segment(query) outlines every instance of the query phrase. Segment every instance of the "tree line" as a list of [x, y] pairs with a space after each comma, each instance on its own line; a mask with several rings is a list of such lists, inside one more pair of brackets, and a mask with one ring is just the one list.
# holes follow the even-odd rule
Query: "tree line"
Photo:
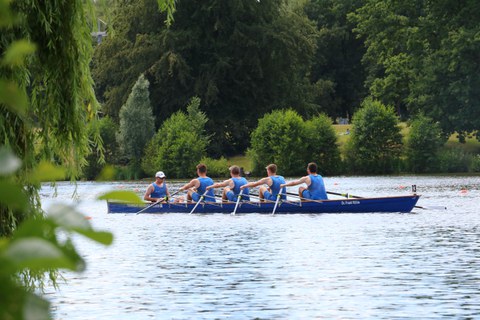
[[447, 0], [440, 2], [404, 0], [400, 1], [317, 0], [303, 1], [264, 0], [247, 2], [239, 0], [225, 2], [211, 1], [177, 2], [173, 25], [165, 26], [166, 13], [154, 10], [156, 0], [116, 1], [111, 6], [111, 33], [95, 48], [92, 70], [97, 96], [102, 104], [102, 111], [116, 126], [121, 122], [120, 114], [137, 79], [142, 74], [149, 83], [148, 89], [155, 129], [159, 130], [167, 118], [180, 111], [185, 112], [193, 96], [199, 98], [199, 107], [206, 115], [205, 131], [209, 138], [204, 150], [209, 157], [216, 158], [246, 153], [251, 144], [251, 136], [258, 124], [259, 119], [275, 110], [291, 109], [308, 121], [322, 114], [334, 119], [338, 117], [350, 119], [366, 100], [374, 100], [392, 108], [401, 120], [412, 120], [421, 115], [426, 116], [439, 126], [440, 133], [444, 138], [456, 131], [461, 142], [470, 134], [478, 135], [480, 107], [476, 89], [479, 82], [478, 59], [479, 6], [476, 2]]
[[[276, 162], [282, 174], [292, 176], [304, 174], [305, 163], [316, 161], [320, 167], [319, 172], [326, 175], [345, 174], [384, 174], [406, 172], [424, 173], [480, 171], [480, 158], [462, 151], [443, 148], [446, 138], [438, 122], [423, 114], [416, 115], [407, 122], [406, 134], [402, 134], [401, 121], [393, 106], [384, 105], [381, 101], [370, 98], [363, 101], [361, 107], [353, 113], [351, 130], [342, 151], [339, 146], [338, 135], [329, 116], [322, 113], [307, 119], [291, 108], [274, 110], [260, 118], [249, 139], [249, 147], [246, 152], [247, 158], [252, 162], [252, 175], [262, 175], [267, 164]], [[120, 128], [116, 131], [116, 126], [108, 116], [100, 120], [100, 133], [106, 145], [105, 150], [107, 155], [114, 155], [111, 163], [123, 161], [124, 165], [117, 179], [141, 178], [145, 174], [151, 176], [160, 169], [167, 171], [170, 178], [188, 178], [195, 172], [195, 166], [200, 162], [206, 163], [211, 177], [228, 177], [228, 162], [224, 157], [214, 159], [208, 155], [207, 148], [213, 136], [205, 129], [209, 120], [205, 112], [200, 109], [201, 99], [194, 96], [187, 104], [186, 111], [179, 110], [164, 121], [159, 129], [154, 134], [152, 112], [148, 97], [149, 82], [141, 74], [125, 104], [120, 111]], [[86, 172], [89, 179], [94, 179], [102, 169], [92, 157]]]

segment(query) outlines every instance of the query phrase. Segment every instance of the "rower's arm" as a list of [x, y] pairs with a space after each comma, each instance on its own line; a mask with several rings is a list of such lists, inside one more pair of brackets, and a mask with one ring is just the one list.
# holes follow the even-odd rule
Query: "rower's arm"
[[229, 180], [226, 180], [222, 182], [216, 183], [210, 186], [207, 186], [206, 189], [208, 190], [214, 188], [225, 187], [229, 185], [231, 180], [232, 179], [227, 179]]
[[280, 185], [281, 188], [285, 187], [298, 185], [303, 183], [307, 183], [307, 180], [308, 176], [305, 176], [297, 180], [291, 181], [287, 183], [283, 184]]
[[199, 179], [192, 179], [191, 181], [179, 189], [183, 190], [187, 190], [194, 187], [198, 187], [197, 183], [199, 183], [198, 180]]
[[251, 182], [241, 186], [240, 189], [251, 188], [261, 185], [266, 184], [268, 185], [269, 180], [272, 180], [268, 177], [261, 179], [255, 182]]
[[156, 200], [150, 197], [150, 196], [153, 191], [153, 186], [150, 184], [146, 191], [144, 195], [144, 200], [149, 201], [154, 201]]

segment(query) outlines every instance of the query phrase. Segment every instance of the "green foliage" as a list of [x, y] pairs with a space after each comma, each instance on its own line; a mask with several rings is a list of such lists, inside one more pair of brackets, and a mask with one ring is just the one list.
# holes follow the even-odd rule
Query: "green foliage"
[[[16, 281], [19, 274], [26, 271], [44, 272], [54, 269], [68, 269], [76, 272], [85, 270], [85, 263], [72, 243], [72, 237], [75, 232], [97, 242], [105, 244], [111, 244], [113, 238], [111, 233], [95, 231], [83, 215], [75, 211], [72, 207], [56, 205], [50, 209], [46, 218], [29, 219], [23, 222], [13, 234], [12, 239], [0, 238], [0, 289], [0, 319], [30, 319], [33, 313], [36, 319], [50, 319], [49, 302], [21, 285]], [[57, 234], [62, 232], [62, 240], [58, 239]]]
[[433, 172], [438, 170], [437, 154], [440, 147], [444, 144], [445, 140], [438, 123], [434, 123], [431, 119], [420, 114], [411, 124], [411, 127], [407, 138], [406, 151], [408, 169], [412, 172]]
[[193, 98], [187, 108], [189, 114], [179, 111], [174, 114], [164, 122], [158, 131], [147, 145], [145, 152], [145, 156], [142, 161], [142, 167], [145, 172], [152, 176], [158, 170], [164, 170], [168, 176], [172, 178], [181, 178], [190, 177], [195, 171], [195, 167], [205, 154], [206, 148], [209, 142], [209, 138], [206, 134], [204, 129], [205, 125], [208, 120], [203, 112], [199, 110], [200, 100], [197, 98]]
[[201, 159], [200, 163], [206, 164], [207, 168], [207, 175], [212, 178], [229, 178], [229, 167], [227, 159], [226, 160], [223, 156], [219, 159], [214, 159], [206, 157], [205, 157]]
[[443, 132], [448, 135], [457, 132], [461, 142], [468, 133], [477, 132], [480, 127], [480, 116], [478, 88], [480, 81], [480, 67], [478, 63], [478, 53], [480, 49], [480, 41], [478, 41], [480, 12], [477, 1], [468, 1], [460, 2], [456, 0], [436, 1], [425, 1], [407, 0], [403, 1], [385, 0], [364, 1], [364, 5], [349, 17], [357, 24], [356, 30], [360, 36], [364, 37], [367, 50], [363, 59], [369, 72], [367, 84], [372, 95], [387, 104], [395, 105], [398, 112], [407, 108], [414, 112], [421, 111], [440, 124]]
[[332, 124], [331, 118], [323, 114], [306, 121], [306, 130], [307, 136], [304, 145], [309, 154], [305, 160], [309, 162], [313, 161], [317, 163], [319, 167], [319, 173], [329, 175], [338, 174], [341, 169], [341, 161], [340, 152], [337, 143], [337, 136]]
[[[105, 101], [105, 112], [117, 120], [120, 106], [126, 101], [126, 96], [135, 81], [134, 75], [144, 73], [151, 83], [150, 90], [158, 128], [166, 118], [187, 105], [189, 97], [195, 95], [202, 99], [201, 108], [209, 118], [206, 129], [213, 136], [208, 148], [209, 154], [217, 156], [243, 153], [248, 144], [250, 131], [255, 125], [258, 117], [274, 108], [295, 105], [300, 113], [304, 114], [317, 107], [311, 105], [311, 87], [307, 78], [311, 61], [314, 57], [317, 33], [313, 24], [301, 11], [286, 9], [284, 0], [246, 1], [242, 0], [193, 2], [185, 1], [177, 2], [174, 23], [168, 28], [163, 24], [166, 15], [152, 9], [156, 0], [142, 0], [131, 2], [117, 2], [112, 13], [112, 26], [116, 33], [115, 37], [107, 37], [96, 49], [92, 71], [95, 77], [99, 99]], [[166, 4], [173, 5], [172, 1], [165, 1]]]
[[145, 146], [152, 137], [154, 133], [154, 121], [148, 92], [149, 83], [142, 74], [140, 75], [126, 103], [120, 110], [120, 124], [117, 139], [119, 146], [123, 152], [129, 163], [135, 167], [139, 164], [143, 154]]
[[81, 168], [86, 162], [85, 157], [90, 152], [89, 139], [93, 140], [98, 149], [102, 151], [102, 144], [98, 135], [89, 136], [87, 124], [95, 120], [98, 105], [94, 96], [89, 66], [91, 50], [91, 41], [84, 10], [89, 6], [80, 0], [50, 3], [34, 0], [20, 1], [10, 8], [9, 1], [1, 0], [2, 16], [0, 24], [0, 130], [0, 143], [9, 147], [11, 151], [22, 159], [22, 167], [15, 175], [15, 181], [24, 186], [26, 200], [30, 205], [27, 211], [16, 211], [4, 206], [0, 206], [1, 235], [9, 235], [20, 221], [28, 216], [42, 214], [38, 193], [40, 185], [28, 179], [32, 169], [43, 159], [52, 160], [64, 167], [69, 178], [74, 179], [81, 173]]
[[389, 173], [397, 171], [399, 166], [400, 156], [402, 149], [402, 138], [397, 118], [392, 107], [387, 107], [378, 101], [367, 99], [362, 103], [362, 108], [354, 114], [352, 122], [352, 133], [346, 147], [347, 151], [346, 158], [346, 164], [353, 173], [365, 173], [369, 174], [382, 173]]
[[100, 173], [105, 164], [113, 164], [117, 162], [118, 148], [116, 138], [117, 126], [111, 118], [107, 116], [89, 125], [89, 129], [92, 135], [97, 131], [103, 142], [104, 149], [102, 153], [97, 150], [93, 149], [89, 156], [87, 158], [88, 164], [83, 170], [83, 177], [89, 180], [95, 179]]
[[472, 172], [480, 172], [480, 155], [478, 154], [474, 156], [473, 156], [471, 160], [469, 171]]
[[333, 128], [331, 119], [323, 114], [315, 117], [305, 122], [294, 110], [278, 110], [266, 115], [259, 122], [258, 126], [252, 134], [251, 145], [248, 154], [252, 161], [254, 175], [264, 175], [264, 167], [270, 163], [276, 163], [283, 175], [298, 175], [305, 174], [306, 163], [314, 161], [319, 165], [319, 173], [328, 174], [338, 173], [341, 162], [335, 130]]
[[305, 147], [306, 128], [303, 119], [294, 111], [290, 109], [288, 110], [277, 110], [267, 114], [259, 120], [258, 126], [253, 132], [251, 136], [251, 148], [248, 154], [251, 156], [253, 165], [253, 173], [257, 175], [264, 175], [264, 169], [267, 164], [274, 163], [278, 166], [279, 174], [286, 175], [298, 175], [304, 173], [306, 164], [305, 159], [305, 155], [308, 151]]
[[[0, 319], [30, 319], [34, 314], [37, 319], [50, 319], [49, 302], [33, 292], [31, 277], [48, 272], [53, 276], [52, 270], [64, 269], [82, 272], [85, 268], [85, 263], [72, 242], [73, 234], [80, 234], [94, 241], [107, 245], [111, 244], [113, 239], [112, 234], [107, 232], [95, 231], [85, 217], [70, 206], [57, 204], [50, 207], [47, 211], [46, 217], [40, 216], [27, 218], [20, 224], [16, 225], [13, 231], [9, 230], [10, 238], [0, 236]], [[2, 167], [0, 182], [0, 205], [18, 212], [27, 212], [31, 210], [27, 190], [15, 180], [15, 174], [20, 167], [21, 161], [6, 148], [1, 148], [0, 153], [0, 163]], [[66, 171], [42, 161], [39, 166], [35, 167], [29, 179], [31, 185], [36, 185], [43, 181], [53, 181], [64, 177]], [[27, 279], [22, 280], [21, 275], [27, 275]], [[54, 276], [51, 280], [55, 282]]]
[[[0, 160], [1, 168], [0, 180], [0, 319], [49, 319], [48, 302], [32, 292], [42, 290], [47, 275], [55, 287], [58, 267], [81, 270], [84, 265], [72, 242], [72, 233], [78, 233], [102, 243], [111, 243], [111, 234], [93, 231], [83, 217], [67, 206], [50, 208], [46, 219], [40, 203], [39, 191], [42, 181], [52, 181], [67, 176], [74, 180], [78, 176], [90, 150], [88, 139], [93, 140], [98, 149], [102, 151], [102, 144], [98, 135], [89, 136], [87, 124], [95, 120], [98, 105], [94, 95], [89, 66], [91, 50], [90, 32], [85, 16], [90, 3], [81, 0], [45, 2], [36, 0], [16, 1], [0, 0]], [[62, 169], [49, 164], [45, 160], [62, 165]], [[62, 233], [61, 242], [57, 238], [57, 232]]]
[[361, 61], [365, 52], [363, 40], [355, 37], [353, 33], [353, 23], [347, 19], [347, 15], [361, 6], [364, 1], [360, 0], [310, 0], [305, 6], [305, 11], [308, 17], [317, 24], [318, 33], [317, 48], [311, 69], [310, 79], [314, 87], [314, 103], [320, 106], [322, 111], [334, 118], [338, 116], [348, 117], [354, 113], [354, 108], [359, 106], [366, 93], [364, 87], [365, 71]]
[[472, 160], [472, 156], [464, 151], [460, 148], [453, 148], [449, 149], [442, 149], [438, 156], [439, 167], [439, 171], [445, 173], [453, 173], [468, 172], [470, 164]]

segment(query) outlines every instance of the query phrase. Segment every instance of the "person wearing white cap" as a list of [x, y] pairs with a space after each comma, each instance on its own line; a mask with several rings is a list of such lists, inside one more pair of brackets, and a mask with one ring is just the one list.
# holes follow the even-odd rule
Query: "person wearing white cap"
[[166, 176], [163, 171], [158, 171], [155, 175], [155, 182], [149, 185], [144, 196], [144, 200], [153, 202], [157, 202], [160, 199], [165, 198], [161, 201], [167, 201], [170, 196], [166, 182], [165, 183]]

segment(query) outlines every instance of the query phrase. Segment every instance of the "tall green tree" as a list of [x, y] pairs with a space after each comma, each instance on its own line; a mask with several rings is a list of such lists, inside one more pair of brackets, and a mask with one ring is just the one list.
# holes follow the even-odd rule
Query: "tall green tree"
[[249, 143], [249, 131], [254, 127], [258, 117], [274, 108], [296, 105], [302, 114], [315, 108], [309, 101], [311, 88], [306, 77], [315, 51], [316, 41], [316, 31], [314, 26], [302, 12], [287, 9], [282, 0], [248, 1], [239, 0], [225, 1], [193, 1], [177, 3], [174, 23], [168, 29], [160, 23], [164, 20], [161, 15], [148, 8], [149, 0], [141, 0], [119, 6], [114, 10], [113, 25], [119, 30], [115, 37], [107, 38], [97, 49], [93, 68], [100, 98], [106, 102], [106, 112], [115, 118], [124, 98], [125, 86], [131, 86], [133, 82], [129, 74], [133, 69], [145, 73], [151, 84], [150, 90], [157, 126], [175, 111], [183, 108], [188, 102], [188, 98], [194, 95], [201, 98], [202, 107], [209, 119], [207, 131], [214, 134], [209, 148], [211, 155], [241, 153]]
[[152, 114], [152, 109], [149, 96], [149, 83], [143, 74], [140, 75], [129, 96], [126, 103], [122, 107], [120, 111], [120, 125], [117, 140], [123, 154], [126, 158], [131, 166], [136, 167], [140, 167], [141, 159], [143, 156], [145, 147], [155, 133], [154, 126], [154, 118]]
[[458, 132], [461, 141], [468, 132], [475, 132], [479, 138], [478, 130], [480, 126], [480, 98], [477, 87], [480, 83], [479, 62], [480, 43], [478, 36], [480, 26], [477, 22], [480, 17], [480, 4], [476, 1], [458, 1], [454, 0], [436, 1], [419, 1], [409, 0], [393, 1], [367, 0], [363, 6], [350, 16], [357, 26], [356, 30], [360, 36], [364, 37], [367, 50], [364, 61], [369, 72], [368, 85], [372, 96], [387, 104], [395, 105], [399, 114], [407, 109], [411, 113], [421, 112], [438, 122], [446, 135]]
[[393, 107], [388, 107], [377, 101], [368, 99], [363, 102], [362, 107], [354, 114], [352, 122], [352, 132], [349, 141], [347, 142], [346, 163], [352, 172], [356, 174], [382, 174], [395, 172], [399, 170], [399, 163], [402, 150], [402, 136], [400, 132], [399, 120], [395, 113]]
[[305, 9], [307, 16], [316, 23], [319, 35], [317, 42], [317, 48], [310, 75], [310, 79], [314, 88], [314, 102], [320, 106], [322, 111], [333, 117], [351, 117], [367, 93], [364, 87], [365, 71], [361, 61], [365, 52], [363, 38], [357, 38], [353, 31], [354, 25], [346, 16], [357, 9], [364, 3], [360, 0], [312, 0], [307, 2]]

